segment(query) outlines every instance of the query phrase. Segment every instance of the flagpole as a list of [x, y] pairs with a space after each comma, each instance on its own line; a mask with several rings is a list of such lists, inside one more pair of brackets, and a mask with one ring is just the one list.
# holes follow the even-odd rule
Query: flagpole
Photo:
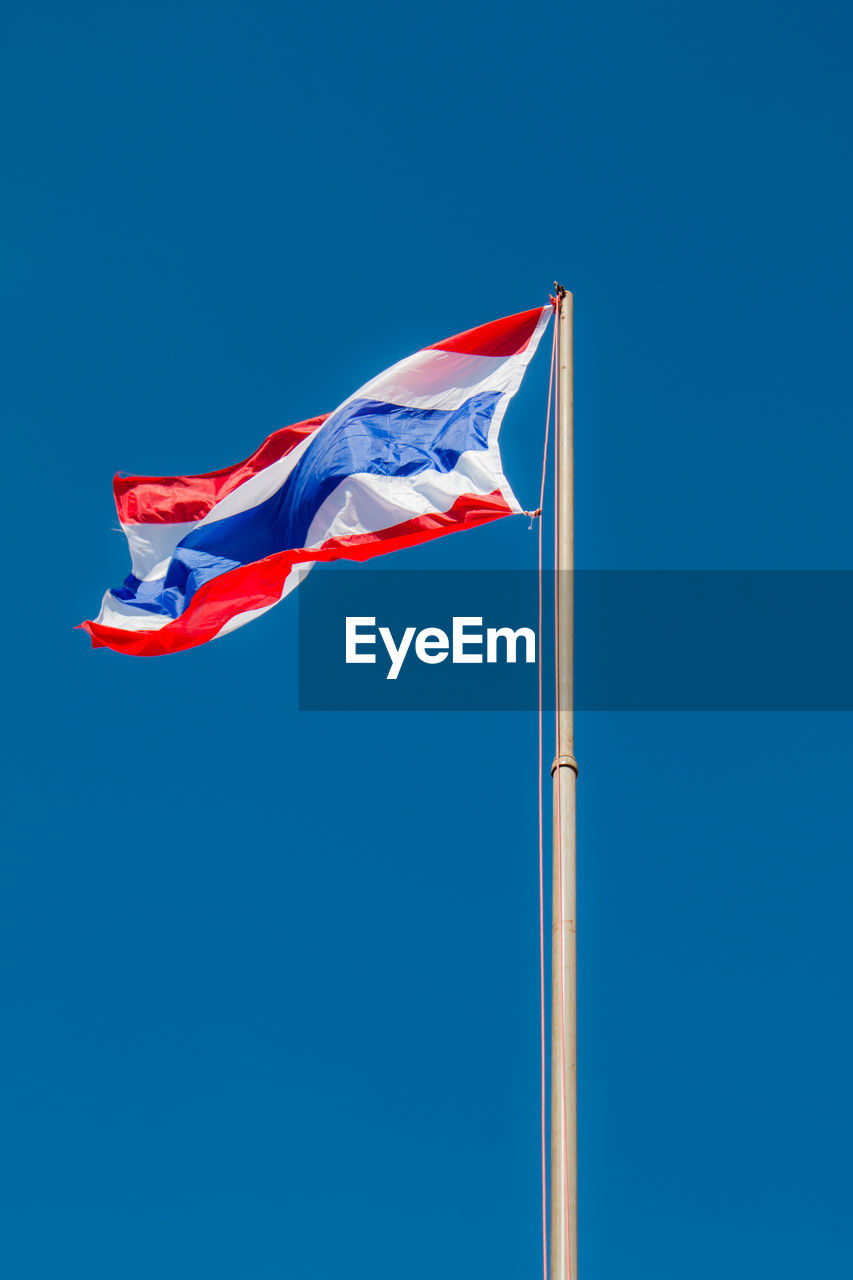
[[574, 553], [573, 376], [573, 295], [557, 284], [558, 316], [557, 520], [556, 577], [556, 755], [552, 766], [553, 792], [553, 876], [551, 1102], [551, 1280], [578, 1280], [578, 1261], [576, 935], [576, 789], [577, 765], [574, 756], [573, 715], [573, 581]]

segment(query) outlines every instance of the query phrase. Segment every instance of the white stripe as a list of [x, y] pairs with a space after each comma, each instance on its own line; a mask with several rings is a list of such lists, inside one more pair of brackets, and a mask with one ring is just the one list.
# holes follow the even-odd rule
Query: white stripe
[[431, 410], [455, 410], [474, 396], [487, 392], [500, 393], [507, 390], [513, 378], [515, 366], [527, 353], [500, 358], [436, 350], [423, 350], [401, 361], [364, 385], [345, 404], [355, 400], [370, 399], [407, 407]]
[[117, 628], [128, 631], [157, 631], [173, 620], [169, 616], [153, 613], [117, 598], [110, 592], [106, 592], [96, 622], [105, 626]]
[[378, 532], [419, 516], [447, 512], [462, 494], [486, 495], [499, 489], [514, 512], [520, 509], [499, 468], [495, 468], [491, 450], [462, 453], [456, 468], [447, 473], [431, 469], [410, 476], [386, 476], [359, 474], [346, 477], [323, 502], [309, 528], [306, 544], [309, 548], [319, 548], [329, 539]]
[[131, 555], [132, 573], [141, 580], [150, 581], [165, 577], [169, 562], [179, 541], [197, 525], [196, 521], [169, 524], [155, 523], [122, 523], [122, 528], [127, 538]]

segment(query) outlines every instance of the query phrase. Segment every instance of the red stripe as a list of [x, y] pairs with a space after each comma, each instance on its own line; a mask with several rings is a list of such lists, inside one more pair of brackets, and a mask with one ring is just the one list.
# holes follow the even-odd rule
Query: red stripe
[[275, 604], [279, 599], [287, 577], [296, 564], [317, 561], [330, 561], [340, 558], [361, 561], [430, 540], [464, 527], [471, 527], [513, 514], [499, 490], [487, 495], [461, 495], [447, 512], [421, 516], [380, 531], [329, 540], [319, 549], [299, 549], [281, 552], [249, 565], [239, 567], [210, 581], [197, 591], [184, 614], [156, 632], [132, 632], [87, 621], [80, 625], [90, 634], [94, 647], [106, 647], [137, 656], [152, 656], [175, 652], [197, 646], [213, 638], [229, 620], [238, 613]]
[[329, 417], [325, 414], [281, 429], [273, 433], [248, 459], [229, 468], [193, 476], [153, 477], [116, 475], [113, 483], [116, 505], [120, 521], [127, 523], [174, 523], [198, 520], [208, 514], [214, 504], [238, 487], [253, 475], [285, 456]]
[[458, 352], [463, 354], [504, 357], [519, 353], [525, 350], [545, 309], [540, 307], [503, 318], [467, 331], [433, 345], [430, 349]]

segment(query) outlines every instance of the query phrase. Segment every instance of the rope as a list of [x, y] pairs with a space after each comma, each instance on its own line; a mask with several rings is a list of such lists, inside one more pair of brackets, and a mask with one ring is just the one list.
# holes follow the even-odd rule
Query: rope
[[[546, 1080], [545, 957], [544, 875], [543, 768], [543, 691], [541, 647], [543, 608], [543, 524], [540, 518], [538, 528], [538, 727], [538, 779], [539, 897], [540, 953], [540, 1047], [541, 1069], [541, 1155], [542, 1203], [543, 1280], [548, 1280], [547, 1185], [547, 1142], [546, 1137], [547, 1115]], [[557, 323], [555, 318], [552, 345], [539, 503], [537, 511], [530, 513], [531, 519], [541, 516], [544, 503], [552, 400], [557, 344]]]

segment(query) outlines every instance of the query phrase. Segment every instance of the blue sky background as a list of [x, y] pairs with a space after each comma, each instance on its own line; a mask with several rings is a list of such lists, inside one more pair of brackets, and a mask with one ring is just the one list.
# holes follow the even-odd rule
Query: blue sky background
[[[72, 629], [128, 569], [109, 490], [113, 470], [186, 473], [234, 463], [275, 427], [331, 408], [370, 375], [427, 342], [543, 300], [556, 274], [576, 291], [578, 563], [587, 568], [851, 567], [849, 8], [839, 3], [504, 5], [40, 4], [6, 11], [0, 84], [4, 197], [0, 207], [6, 544], [4, 851], [0, 865], [0, 1265], [9, 1280], [212, 1280], [228, 1277], [513, 1278], [539, 1274], [538, 979], [535, 727], [530, 715], [299, 715], [294, 601], [218, 644], [170, 659], [138, 661], [99, 651]], [[850, 715], [585, 715], [580, 718], [581, 1263], [589, 1280], [848, 1275], [851, 1178]], [[531, 567], [535, 538], [518, 519], [396, 557], [394, 567]], [[505, 466], [523, 502], [534, 503], [547, 369], [541, 354], [503, 428]]]

